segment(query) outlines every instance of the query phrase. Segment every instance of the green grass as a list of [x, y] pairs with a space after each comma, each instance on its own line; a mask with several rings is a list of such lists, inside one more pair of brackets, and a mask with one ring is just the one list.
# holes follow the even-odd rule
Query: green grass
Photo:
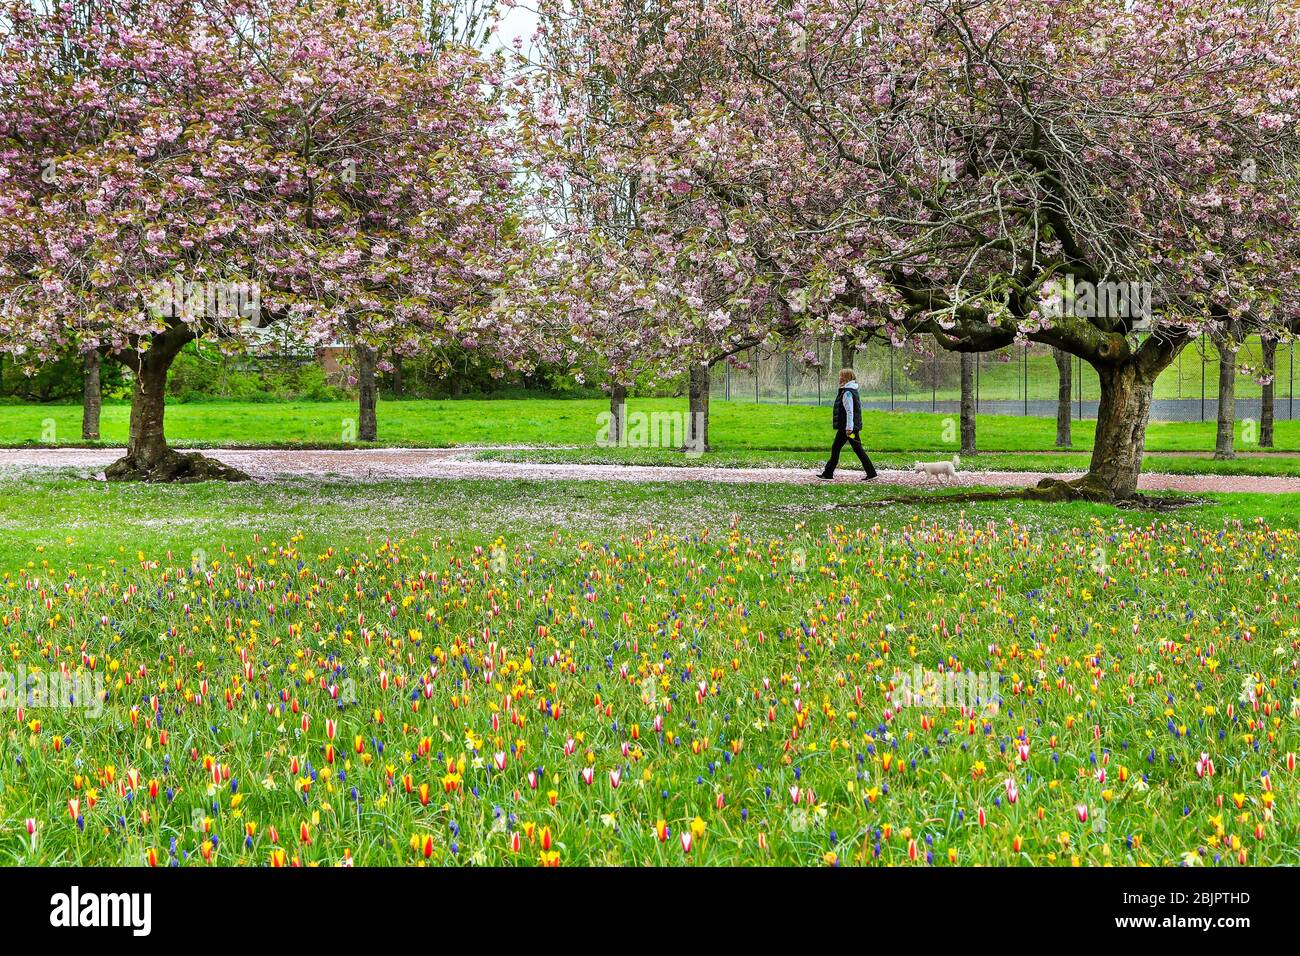
[[[608, 403], [600, 400], [529, 399], [525, 400], [383, 401], [378, 408], [380, 445], [439, 447], [474, 445], [525, 445], [594, 447]], [[168, 436], [177, 446], [348, 447], [356, 443], [344, 441], [345, 429], [356, 420], [355, 404], [342, 402], [276, 404], [238, 403], [175, 404], [166, 411]], [[830, 408], [715, 401], [711, 409], [711, 443], [720, 451], [736, 453], [753, 450], [823, 451], [831, 439]], [[958, 448], [955, 415], [866, 411], [863, 432], [871, 450], [940, 453]], [[80, 443], [80, 406], [0, 406], [0, 446]], [[1055, 421], [1047, 418], [983, 415], [978, 420], [978, 446], [985, 452], [1049, 451], [1055, 448]], [[1215, 423], [1153, 423], [1148, 431], [1148, 451], [1208, 451], [1214, 448]], [[124, 404], [104, 407], [101, 428], [104, 444], [122, 445], [126, 442], [129, 410]], [[633, 399], [629, 404], [630, 425], [637, 413], [683, 412], [684, 399]], [[1276, 422], [1276, 449], [1300, 452], [1300, 420]], [[1075, 449], [1091, 449], [1094, 423], [1087, 421], [1074, 423]], [[1239, 424], [1239, 449], [1256, 447], [1244, 442]]]
[[[10, 690], [0, 820], [0, 862], [14, 865], [121, 864], [187, 865], [356, 864], [907, 864], [914, 845], [918, 864], [1035, 864], [1300, 863], [1287, 754], [1300, 748], [1288, 664], [1297, 641], [1300, 496], [1222, 496], [1171, 515], [1018, 502], [876, 505], [892, 489], [856, 486], [438, 482], [350, 484], [291, 481], [265, 485], [125, 486], [90, 482], [69, 473], [0, 481], [0, 625], [6, 633], [5, 675], [36, 675], [18, 723]], [[998, 678], [1002, 705], [966, 713], [930, 700], [899, 708], [904, 679], [940, 669]], [[55, 706], [38, 694], [60, 666], [95, 692], [74, 688], [75, 706]], [[689, 855], [678, 841], [695, 827]], [[1197, 775], [1203, 753], [1215, 772]]]

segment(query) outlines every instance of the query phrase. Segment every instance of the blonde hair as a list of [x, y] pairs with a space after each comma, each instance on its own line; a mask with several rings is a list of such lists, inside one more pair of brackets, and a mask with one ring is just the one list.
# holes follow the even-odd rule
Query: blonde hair
[[853, 369], [845, 368], [839, 374], [839, 387], [844, 387], [845, 384], [851, 381], [856, 381], [856, 375]]

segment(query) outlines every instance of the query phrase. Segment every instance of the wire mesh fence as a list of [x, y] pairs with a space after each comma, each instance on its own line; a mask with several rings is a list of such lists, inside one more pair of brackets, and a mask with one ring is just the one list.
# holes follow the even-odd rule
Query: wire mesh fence
[[[900, 346], [876, 342], [854, 353], [853, 360], [863, 406], [880, 410], [953, 413], [960, 410], [960, 356], [955, 353], [930, 351], [911, 341]], [[830, 404], [836, 395], [841, 356], [839, 341], [823, 341], [802, 352], [751, 350], [711, 369], [711, 397], [724, 400], [790, 404]], [[1053, 417], [1057, 416], [1061, 373], [1049, 346], [1031, 344], [976, 355], [975, 390], [979, 413]], [[1218, 415], [1219, 352], [1203, 336], [1185, 350], [1157, 381], [1151, 418], [1166, 421], [1213, 421]], [[1245, 341], [1237, 355], [1238, 374], [1235, 381], [1237, 419], [1258, 418], [1262, 407], [1264, 355], [1259, 338]], [[1294, 342], [1277, 345], [1273, 381], [1276, 419], [1296, 419], [1296, 351]], [[1078, 358], [1070, 357], [1071, 414], [1076, 419], [1096, 418], [1100, 389], [1095, 371]]]

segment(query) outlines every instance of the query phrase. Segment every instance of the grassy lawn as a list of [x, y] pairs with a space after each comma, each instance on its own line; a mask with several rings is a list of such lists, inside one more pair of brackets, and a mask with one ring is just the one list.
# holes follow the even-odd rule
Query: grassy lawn
[[[609, 407], [603, 400], [387, 401], [379, 403], [379, 444], [399, 446], [529, 445], [594, 447], [601, 428], [597, 417]], [[356, 407], [350, 402], [273, 404], [241, 403], [174, 404], [167, 411], [168, 436], [178, 445], [227, 446], [350, 447], [344, 432], [355, 423]], [[829, 407], [714, 401], [711, 410], [711, 440], [717, 450], [732, 453], [760, 450], [823, 452], [831, 440]], [[955, 416], [940, 413], [864, 412], [864, 435], [871, 450], [943, 454], [959, 447]], [[80, 406], [0, 406], [0, 446], [36, 445], [48, 439], [59, 444], [80, 444]], [[1051, 451], [1055, 446], [1055, 421], [1048, 418], [983, 415], [978, 422], [979, 449], [986, 452]], [[1215, 423], [1154, 423], [1148, 429], [1148, 451], [1213, 451]], [[123, 404], [104, 407], [101, 431], [105, 444], [125, 444], [130, 410]], [[633, 399], [628, 413], [683, 412], [686, 401], [671, 399]], [[1276, 422], [1276, 449], [1300, 453], [1300, 422]], [[1075, 422], [1075, 449], [1091, 449], [1093, 421]], [[1255, 447], [1242, 443], [1239, 425], [1239, 450]]]
[[[155, 487], [106, 485], [58, 474], [0, 482], [0, 623], [8, 637], [4, 713], [24, 712], [8, 731], [0, 810], [0, 862], [12, 864], [504, 864], [1224, 864], [1300, 863], [1300, 808], [1291, 793], [1287, 754], [1300, 749], [1288, 664], [1297, 642], [1298, 496], [1224, 496], [1172, 515], [1021, 503], [876, 505], [890, 488], [841, 486], [446, 482]], [[961, 710], [960, 695], [993, 687], [1001, 700]]]

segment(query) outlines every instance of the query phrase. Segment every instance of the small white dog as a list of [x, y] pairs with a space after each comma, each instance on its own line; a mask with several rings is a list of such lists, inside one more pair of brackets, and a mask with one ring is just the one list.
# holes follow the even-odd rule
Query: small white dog
[[949, 461], [927, 462], [916, 462], [913, 467], [913, 472], [926, 474], [927, 483], [932, 478], [937, 480], [942, 476], [945, 482], [955, 477], [956, 471], [960, 464], [960, 456], [955, 456]]

